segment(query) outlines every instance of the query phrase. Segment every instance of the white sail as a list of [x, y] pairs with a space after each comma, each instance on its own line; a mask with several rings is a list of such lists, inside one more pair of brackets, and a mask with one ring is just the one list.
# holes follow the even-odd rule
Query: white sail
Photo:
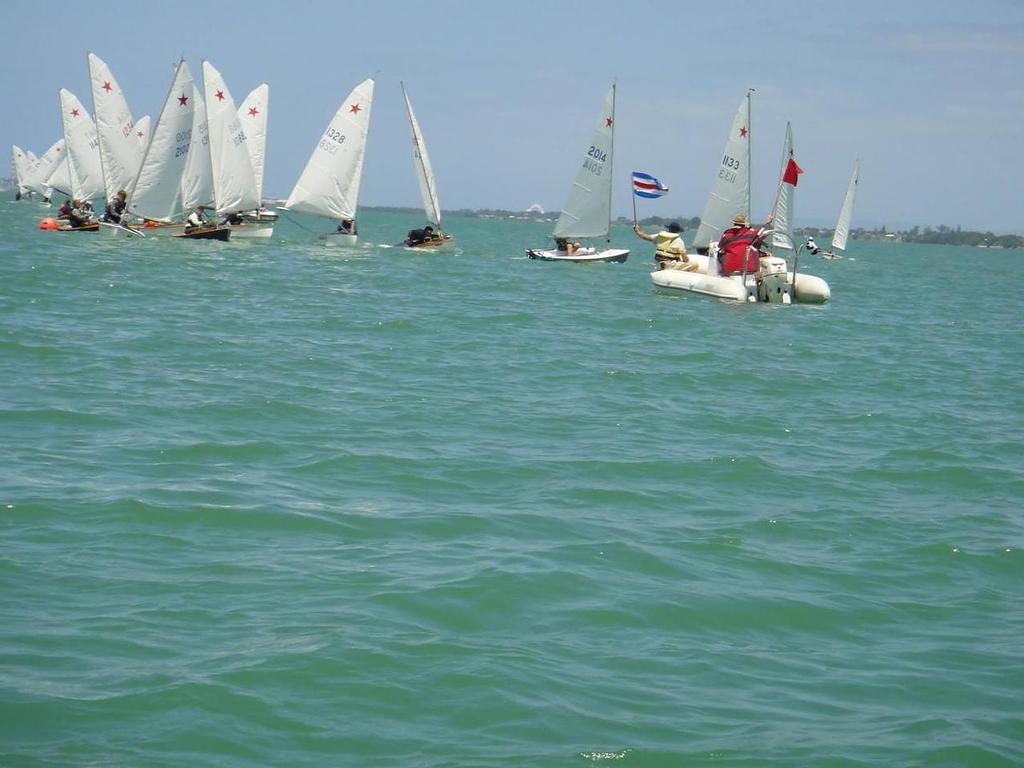
[[429, 223], [440, 229], [441, 219], [441, 211], [436, 189], [435, 179], [419, 125], [414, 113], [403, 83], [401, 83], [402, 90], [406, 105], [411, 127], [414, 152], [414, 161], [425, 213]]
[[29, 154], [16, 145], [12, 145], [12, 168], [17, 191], [19, 195], [23, 195], [30, 191], [26, 185], [29, 175], [30, 168], [32, 164]]
[[266, 152], [266, 143], [269, 97], [269, 84], [263, 83], [255, 88], [240, 104], [237, 113], [246, 136], [255, 183], [257, 199], [262, 200], [263, 182]]
[[832, 241], [832, 247], [845, 250], [846, 248], [855, 200], [857, 188], [859, 184], [859, 159], [855, 165], [838, 219]]
[[129, 193], [128, 205], [131, 212], [146, 218], [161, 221], [169, 221], [181, 211], [180, 198], [181, 179], [190, 150], [194, 112], [194, 83], [193, 76], [186, 62], [182, 59], [178, 65], [168, 94], [150, 138], [139, 172]]
[[56, 153], [56, 158], [49, 175], [42, 180], [46, 195], [50, 196], [54, 190], [71, 198], [71, 180], [65, 142], [62, 138], [60, 151]]
[[[142, 154], [144, 155], [150, 136], [150, 116], [146, 115], [139, 119], [135, 124], [135, 134], [140, 145]], [[141, 154], [140, 156], [140, 166], [141, 164]]]
[[189, 211], [199, 205], [212, 206], [214, 200], [213, 177], [209, 144], [209, 134], [206, 107], [198, 89], [194, 87], [195, 110], [193, 115], [191, 143], [181, 181], [181, 198], [183, 211]]
[[71, 184], [71, 196], [84, 201], [103, 198], [104, 190], [96, 125], [87, 111], [76, 96], [63, 87], [60, 91], [60, 101]]
[[355, 87], [342, 103], [323, 133], [286, 203], [284, 208], [340, 219], [355, 218], [374, 90], [374, 79], [367, 79]]
[[779, 182], [773, 213], [772, 230], [773, 228], [772, 246], [792, 250], [792, 240], [795, 192], [796, 185], [786, 183], [785, 178], [786, 170], [790, 161], [794, 159], [793, 142], [791, 124], [787, 122]]
[[112, 200], [119, 190], [127, 189], [137, 172], [141, 163], [144, 148], [139, 143], [131, 113], [123, 93], [108, 66], [96, 54], [88, 53], [88, 61], [106, 200]]
[[57, 141], [31, 165], [23, 182], [28, 190], [49, 197], [51, 186], [48, 182], [55, 169], [60, 164], [66, 168], [65, 140], [62, 138]]
[[707, 248], [710, 243], [718, 241], [723, 231], [732, 225], [733, 218], [741, 212], [749, 217], [750, 205], [750, 98], [749, 93], [741, 103], [734, 118], [713, 187], [703, 212], [693, 244], [694, 248]]
[[203, 78], [209, 133], [215, 207], [218, 215], [224, 215], [235, 212], [258, 210], [260, 204], [247, 143], [247, 136], [239, 120], [235, 104], [222, 76], [209, 62], [203, 60]]
[[615, 84], [607, 93], [595, 131], [582, 159], [582, 163], [554, 231], [554, 237], [602, 237], [608, 234], [611, 204], [615, 100]]

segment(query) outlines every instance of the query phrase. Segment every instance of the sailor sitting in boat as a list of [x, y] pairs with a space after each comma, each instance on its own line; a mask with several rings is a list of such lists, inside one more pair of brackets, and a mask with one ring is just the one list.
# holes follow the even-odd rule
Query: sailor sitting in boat
[[120, 225], [123, 221], [126, 207], [126, 190], [122, 189], [117, 192], [116, 196], [107, 203], [102, 220], [106, 222]]
[[421, 229], [413, 229], [408, 232], [407, 237], [406, 244], [410, 246], [414, 246], [434, 240], [439, 239], [435, 236], [432, 225], [427, 225]]
[[758, 272], [759, 249], [768, 233], [773, 217], [769, 216], [764, 226], [757, 228], [751, 227], [747, 215], [739, 214], [733, 218], [733, 226], [723, 232], [718, 244], [719, 274], [725, 276], [744, 273], [753, 274]]
[[88, 201], [81, 202], [75, 198], [72, 202], [68, 217], [71, 228], [77, 228], [86, 226], [92, 223], [92, 208]]
[[567, 238], [555, 237], [556, 249], [560, 254], [564, 253], [566, 257], [572, 257], [577, 250], [581, 248], [581, 244], [570, 240]]
[[349, 235], [356, 234], [354, 219], [343, 219], [338, 225], [336, 231], [340, 234], [345, 234]]
[[199, 205], [187, 218], [185, 232], [187, 233], [209, 225], [209, 221], [206, 217], [205, 212], [205, 206]]
[[818, 255], [820, 248], [816, 244], [813, 237], [808, 237], [806, 243], [806, 247], [809, 253], [813, 255]]
[[642, 239], [655, 243], [655, 249], [654, 256], [659, 269], [676, 269], [684, 271], [697, 271], [700, 266], [689, 258], [684, 244], [681, 238], [682, 227], [677, 222], [672, 222], [655, 235], [648, 235], [641, 230], [638, 224], [634, 224], [634, 233]]

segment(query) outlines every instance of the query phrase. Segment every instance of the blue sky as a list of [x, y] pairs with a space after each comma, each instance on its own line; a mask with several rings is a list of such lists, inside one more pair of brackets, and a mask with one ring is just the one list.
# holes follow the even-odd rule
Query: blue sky
[[183, 54], [197, 73], [204, 57], [220, 69], [237, 101], [263, 80], [271, 85], [265, 193], [286, 196], [329, 118], [354, 84], [374, 74], [377, 82], [361, 203], [419, 206], [399, 80], [405, 80], [433, 161], [443, 207], [561, 208], [609, 84], [618, 81], [614, 214], [630, 213], [628, 174], [633, 168], [657, 174], [672, 187], [669, 197], [641, 204], [641, 214], [700, 215], [734, 112], [747, 88], [753, 86], [754, 215], [766, 214], [778, 175], [785, 122], [793, 122], [797, 160], [805, 170], [797, 192], [796, 224], [833, 224], [855, 158], [861, 158], [863, 176], [853, 225], [949, 225], [1024, 233], [1020, 140], [1024, 105], [1024, 1], [990, 0], [951, 4], [914, 0], [762, 3], [592, 2], [387, 2], [299, 2], [147, 3], [47, 8], [21, 1], [4, 3], [7, 66], [0, 70], [0, 144], [42, 151], [60, 135], [57, 89], [66, 86], [91, 107], [85, 53], [93, 50], [109, 64], [127, 95], [135, 117], [159, 111], [177, 58]]

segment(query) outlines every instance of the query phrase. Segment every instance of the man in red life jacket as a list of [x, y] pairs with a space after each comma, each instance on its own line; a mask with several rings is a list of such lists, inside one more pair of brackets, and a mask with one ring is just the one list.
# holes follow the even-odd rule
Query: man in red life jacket
[[739, 214], [733, 218], [733, 226], [723, 232], [718, 245], [718, 257], [721, 275], [743, 274], [744, 270], [744, 260], [746, 260], [746, 273], [755, 274], [758, 270], [759, 250], [772, 220], [770, 215], [764, 226], [757, 228], [751, 227], [745, 214]]

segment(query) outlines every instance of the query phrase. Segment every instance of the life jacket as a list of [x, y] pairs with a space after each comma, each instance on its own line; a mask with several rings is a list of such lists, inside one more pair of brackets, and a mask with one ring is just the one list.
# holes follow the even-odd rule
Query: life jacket
[[685, 246], [678, 234], [666, 231], [660, 231], [655, 237], [655, 254], [656, 258], [669, 259], [673, 259], [677, 260], [686, 254]]
[[758, 247], [763, 237], [759, 236], [761, 230], [748, 227], [740, 227], [736, 226], [729, 229], [724, 232], [719, 242], [719, 251], [718, 255], [721, 275], [741, 274], [744, 270], [744, 257], [746, 257], [746, 272], [752, 274], [758, 270]]

